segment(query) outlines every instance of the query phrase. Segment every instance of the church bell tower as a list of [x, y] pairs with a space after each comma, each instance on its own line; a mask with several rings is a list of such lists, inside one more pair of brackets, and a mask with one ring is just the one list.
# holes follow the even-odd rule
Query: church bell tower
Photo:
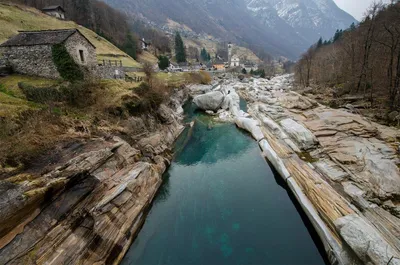
[[228, 62], [230, 66], [231, 63], [232, 54], [233, 46], [233, 45], [230, 41], [228, 44]]

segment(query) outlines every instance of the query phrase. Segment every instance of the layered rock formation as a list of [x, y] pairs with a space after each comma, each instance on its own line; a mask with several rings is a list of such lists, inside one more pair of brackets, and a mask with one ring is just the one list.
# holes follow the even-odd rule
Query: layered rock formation
[[118, 264], [144, 221], [146, 211], [162, 181], [161, 177], [167, 166], [171, 155], [169, 149], [184, 127], [181, 123], [183, 110], [181, 106], [188, 96], [183, 89], [175, 93], [168, 105], [161, 105], [156, 117], [136, 117], [129, 120], [125, 126], [135, 126], [139, 135], [130, 137], [133, 143], [135, 138], [139, 141], [132, 145], [118, 137], [96, 138], [73, 143], [67, 146], [63, 146], [59, 156], [53, 159], [52, 164], [46, 166], [45, 172], [31, 171], [4, 179], [0, 181], [0, 264]]
[[248, 131], [259, 143], [264, 155], [275, 167], [294, 194], [322, 240], [332, 264], [400, 264], [400, 217], [399, 213], [400, 201], [400, 184], [399, 157], [397, 151], [399, 146], [400, 134], [398, 130], [373, 123], [361, 116], [353, 114], [341, 109], [332, 109], [321, 105], [313, 100], [291, 91], [291, 82], [292, 76], [288, 75], [275, 78], [271, 80], [258, 79], [242, 82], [235, 79], [228, 80], [223, 86], [235, 90], [248, 101], [250, 117], [243, 115], [236, 116], [235, 121], [238, 126]]

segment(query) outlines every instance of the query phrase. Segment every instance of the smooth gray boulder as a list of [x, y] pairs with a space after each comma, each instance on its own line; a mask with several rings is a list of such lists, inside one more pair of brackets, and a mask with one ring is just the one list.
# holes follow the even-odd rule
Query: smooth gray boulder
[[235, 119], [235, 122], [238, 127], [247, 131], [250, 132], [254, 139], [255, 139], [258, 141], [264, 139], [264, 136], [259, 125], [259, 122], [251, 118], [249, 118], [239, 117]]
[[280, 123], [284, 131], [290, 136], [291, 136], [301, 149], [306, 150], [312, 149], [317, 143], [317, 140], [313, 133], [302, 125], [291, 119], [285, 119], [280, 122]]
[[195, 97], [194, 97], [193, 101], [196, 106], [201, 109], [207, 111], [207, 110], [216, 111], [220, 108], [225, 98], [222, 92], [216, 91], [214, 92], [210, 92], [203, 95], [199, 95]]
[[391, 247], [378, 231], [374, 228], [361, 217], [356, 214], [351, 214], [336, 220], [335, 225], [343, 238], [356, 254], [365, 264], [386, 265], [391, 260], [391, 265], [400, 265], [400, 260], [396, 259], [390, 259], [393, 257], [399, 257], [400, 255], [396, 250]]
[[221, 106], [221, 108], [225, 110], [229, 110], [234, 117], [235, 117], [239, 116], [240, 108], [240, 98], [238, 94], [233, 90], [230, 90], [230, 91], [225, 97]]

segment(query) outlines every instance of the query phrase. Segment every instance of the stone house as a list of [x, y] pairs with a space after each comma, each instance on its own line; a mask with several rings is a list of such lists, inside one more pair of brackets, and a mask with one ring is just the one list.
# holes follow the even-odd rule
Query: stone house
[[242, 69], [246, 69], [246, 70], [248, 73], [252, 71], [252, 70], [255, 71], [258, 69], [258, 65], [254, 63], [250, 62], [246, 62], [242, 64], [241, 63], [241, 67]]
[[65, 19], [65, 11], [62, 7], [58, 5], [59, 6], [47, 6], [42, 9], [42, 12], [50, 16], [53, 16], [60, 19]]
[[216, 59], [213, 63], [213, 68], [217, 71], [224, 71], [225, 69], [225, 62], [222, 60], [217, 59], [217, 61]]
[[19, 34], [11, 38], [0, 46], [1, 51], [5, 59], [15, 72], [22, 74], [39, 76], [47, 78], [60, 78], [60, 75], [54, 62], [52, 56], [52, 46], [59, 44], [64, 45], [67, 51], [78, 65], [84, 66], [90, 71], [96, 73], [97, 67], [96, 47], [77, 29], [61, 29], [59, 30], [25, 31], [20, 31]]

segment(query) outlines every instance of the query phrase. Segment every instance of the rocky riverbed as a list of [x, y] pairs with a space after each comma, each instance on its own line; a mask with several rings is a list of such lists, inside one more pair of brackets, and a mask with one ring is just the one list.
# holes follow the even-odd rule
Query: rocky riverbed
[[170, 148], [184, 128], [182, 104], [187, 100], [187, 89], [176, 90], [168, 103], [161, 105], [156, 114], [131, 118], [124, 126], [131, 126], [133, 131], [137, 131], [136, 140], [131, 144], [119, 137], [111, 135], [106, 137], [83, 140], [59, 146], [45, 158], [47, 162], [34, 169], [20, 174], [7, 177], [0, 181], [0, 264], [118, 264], [129, 247], [132, 240], [144, 221], [146, 209], [150, 204], [162, 181], [161, 177], [169, 164], [172, 155]]
[[[194, 101], [200, 108], [215, 116], [218, 120], [235, 122], [237, 126], [250, 132], [259, 143], [264, 155], [274, 166], [287, 183], [316, 229], [322, 241], [332, 264], [400, 264], [400, 195], [399, 146], [400, 134], [399, 130], [374, 123], [363, 117], [343, 109], [333, 109], [319, 104], [315, 101], [292, 91], [292, 75], [284, 75], [269, 80], [263, 79], [256, 79], [240, 81], [235, 78], [224, 79], [220, 84], [213, 87], [199, 86], [192, 88], [192, 92], [202, 95], [195, 96]], [[238, 94], [248, 101], [248, 113], [240, 112]]]

